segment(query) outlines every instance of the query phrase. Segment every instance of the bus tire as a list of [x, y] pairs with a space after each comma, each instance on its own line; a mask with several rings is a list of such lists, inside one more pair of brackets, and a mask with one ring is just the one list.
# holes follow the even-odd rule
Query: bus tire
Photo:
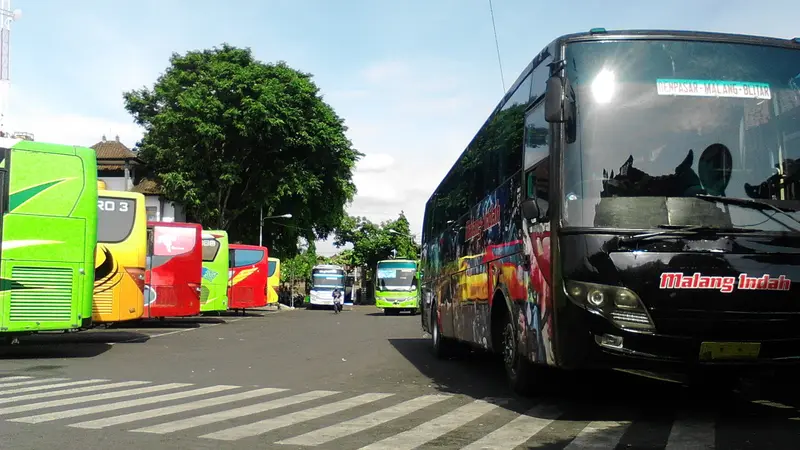
[[436, 312], [435, 305], [433, 305], [431, 315], [431, 335], [432, 349], [435, 357], [439, 359], [448, 359], [455, 355], [456, 342], [449, 338], [443, 337], [439, 328], [438, 319]]
[[502, 334], [503, 338], [502, 345], [502, 357], [508, 383], [512, 390], [519, 395], [528, 396], [535, 393], [537, 373], [537, 369], [534, 364], [524, 357], [520, 350], [520, 346], [514, 326], [507, 314]]

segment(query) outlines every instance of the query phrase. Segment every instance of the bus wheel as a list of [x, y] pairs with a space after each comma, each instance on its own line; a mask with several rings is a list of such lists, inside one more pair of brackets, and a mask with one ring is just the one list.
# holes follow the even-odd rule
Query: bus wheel
[[435, 305], [434, 305], [431, 316], [431, 332], [433, 352], [436, 357], [440, 359], [446, 359], [454, 355], [454, 351], [455, 343], [449, 339], [442, 336], [439, 327], [437, 315], [435, 311]]
[[508, 382], [513, 391], [521, 395], [530, 395], [534, 393], [534, 388], [536, 385], [536, 367], [521, 354], [520, 347], [513, 325], [510, 320], [507, 320], [503, 332], [502, 356]]

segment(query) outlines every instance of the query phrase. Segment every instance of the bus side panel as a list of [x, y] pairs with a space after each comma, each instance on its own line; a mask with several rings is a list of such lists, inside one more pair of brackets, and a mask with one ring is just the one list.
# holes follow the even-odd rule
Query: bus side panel
[[93, 305], [92, 316], [94, 322], [113, 322], [133, 320], [141, 318], [144, 312], [144, 296], [143, 292], [146, 257], [147, 234], [146, 217], [144, 198], [114, 197], [113, 193], [101, 192], [100, 195], [120, 200], [133, 200], [135, 205], [135, 213], [133, 226], [131, 232], [123, 242], [115, 243], [98, 243], [95, 258], [97, 276], [93, 288]]
[[87, 176], [96, 184], [96, 164], [72, 155], [30, 151], [12, 150], [9, 212], [4, 218], [3, 241], [3, 275], [9, 285], [3, 303], [4, 331], [60, 330], [88, 326], [91, 315], [91, 284], [93, 280], [93, 258], [96, 230], [89, 229], [96, 224], [96, 186], [87, 187]]
[[228, 307], [228, 289], [229, 247], [227, 237], [219, 237], [215, 239], [221, 244], [213, 261], [203, 261], [202, 275], [201, 312], [214, 311], [225, 311]]
[[268, 278], [268, 294], [267, 303], [269, 304], [278, 302], [278, 293], [277, 291], [280, 285], [280, 260], [276, 258], [270, 258], [269, 263], [274, 265], [274, 269]]
[[239, 309], [260, 307], [266, 305], [267, 263], [265, 259], [256, 264], [233, 268], [230, 281], [229, 307], [232, 309]]
[[80, 313], [82, 329], [91, 326], [92, 322], [93, 291], [95, 268], [94, 260], [97, 238], [98, 213], [97, 208], [98, 195], [97, 182], [97, 164], [95, 150], [78, 146], [75, 153], [80, 157], [84, 170], [84, 180], [83, 191], [76, 205], [73, 216], [85, 218], [86, 226], [84, 232], [85, 239], [83, 249], [84, 254], [83, 263], [83, 271], [81, 283], [81, 294], [82, 304]]
[[[146, 272], [146, 280], [148, 293], [143, 316], [148, 318], [165, 317], [194, 316], [200, 313], [200, 299], [202, 264], [201, 228], [177, 227], [156, 225], [154, 229], [154, 253]], [[187, 253], [184, 249], [191, 249]]]

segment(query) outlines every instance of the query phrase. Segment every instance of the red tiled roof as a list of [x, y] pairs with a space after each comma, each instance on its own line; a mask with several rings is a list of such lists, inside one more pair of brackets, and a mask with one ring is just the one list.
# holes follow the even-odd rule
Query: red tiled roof
[[162, 193], [160, 185], [156, 181], [144, 178], [138, 184], [131, 189], [131, 192], [137, 192], [146, 195], [161, 195]]

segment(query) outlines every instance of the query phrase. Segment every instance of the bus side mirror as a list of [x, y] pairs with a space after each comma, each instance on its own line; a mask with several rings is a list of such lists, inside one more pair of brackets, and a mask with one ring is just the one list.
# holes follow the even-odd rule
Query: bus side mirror
[[537, 203], [535, 199], [530, 198], [524, 200], [521, 205], [521, 211], [524, 218], [530, 221], [534, 221], [540, 219], [540, 210]]
[[563, 102], [565, 94], [563, 79], [559, 76], [551, 76], [546, 83], [546, 87], [545, 102], [544, 106], [545, 110], [545, 120], [550, 123], [561, 123], [565, 122], [565, 110], [563, 106]]

